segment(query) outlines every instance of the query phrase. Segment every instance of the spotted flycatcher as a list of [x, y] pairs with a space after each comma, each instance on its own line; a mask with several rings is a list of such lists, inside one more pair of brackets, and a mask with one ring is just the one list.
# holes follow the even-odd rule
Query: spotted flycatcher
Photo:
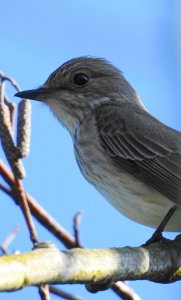
[[42, 101], [47, 104], [58, 119], [67, 129], [73, 140], [76, 159], [82, 173], [89, 182], [93, 184], [100, 193], [118, 210], [129, 218], [139, 223], [153, 227], [157, 227], [172, 206], [176, 206], [177, 210], [168, 223], [166, 229], [170, 231], [181, 231], [181, 133], [163, 124], [147, 111], [134, 90], [119, 70], [103, 59], [86, 57], [79, 57], [65, 63], [52, 73], [47, 80], [40, 88], [17, 93], [15, 96]]

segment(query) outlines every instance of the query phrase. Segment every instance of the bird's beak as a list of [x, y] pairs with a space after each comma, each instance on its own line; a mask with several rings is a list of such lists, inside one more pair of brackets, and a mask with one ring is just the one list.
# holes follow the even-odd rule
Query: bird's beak
[[50, 98], [50, 94], [52, 94], [54, 90], [52, 89], [44, 88], [40, 87], [40, 88], [29, 90], [19, 92], [14, 95], [14, 96], [22, 98], [30, 99], [44, 102], [45, 100]]

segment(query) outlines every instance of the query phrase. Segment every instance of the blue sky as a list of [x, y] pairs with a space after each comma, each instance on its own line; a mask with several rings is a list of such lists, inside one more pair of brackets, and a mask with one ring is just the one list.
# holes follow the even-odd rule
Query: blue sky
[[[18, 0], [2, 1], [0, 6], [1, 12], [0, 24], [1, 28], [0, 69], [7, 75], [14, 77], [23, 89], [30, 89], [41, 85], [52, 71], [68, 59], [83, 55], [90, 55], [106, 58], [123, 71], [126, 77], [137, 91], [149, 111], [166, 124], [180, 130], [181, 92], [180, 83], [181, 79], [180, 34], [178, 15], [180, 10], [179, 1], [159, 0], [137, 1], [122, 1], [118, 0], [106, 1], [93, 1], [34, 0], [28, 1]], [[82, 177], [74, 159], [72, 142], [68, 134], [53, 117], [47, 108], [38, 103], [33, 103], [31, 152], [24, 162], [27, 172], [27, 176], [23, 183], [26, 188], [68, 231], [72, 232], [72, 219], [75, 213], [80, 210], [84, 212], [80, 229], [82, 242], [86, 247], [98, 248], [131, 245], [136, 246], [145, 242], [154, 230], [133, 222], [122, 216]], [[21, 225], [21, 230], [11, 247], [11, 251], [18, 249], [25, 252], [32, 248], [28, 238], [25, 223], [20, 212], [9, 199], [1, 193], [0, 241], [2, 241], [16, 224]], [[142, 281], [129, 283], [144, 300], [159, 299], [177, 299], [180, 292], [179, 284], [163, 285]], [[101, 299], [106, 298], [111, 300], [118, 298], [110, 291], [104, 292], [94, 295], [88, 294], [83, 286], [63, 286], [64, 289], [87, 299]], [[0, 296], [2, 300], [33, 298], [40, 299], [35, 288], [28, 288], [15, 293], [4, 293]], [[40, 241], [47, 240], [52, 240], [62, 249], [62, 245], [49, 235], [46, 230], [37, 225]], [[13, 96], [14, 91], [9, 87], [9, 95]], [[174, 234], [166, 234], [167, 237], [174, 237]], [[1, 149], [0, 156], [5, 160]], [[18, 99], [12, 99], [17, 103]]]

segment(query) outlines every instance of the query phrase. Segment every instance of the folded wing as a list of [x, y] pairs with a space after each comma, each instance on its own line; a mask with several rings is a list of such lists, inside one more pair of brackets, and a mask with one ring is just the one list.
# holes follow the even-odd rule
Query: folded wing
[[100, 107], [96, 108], [95, 112], [97, 129], [101, 144], [105, 151], [118, 168], [123, 168], [140, 180], [158, 191], [179, 206], [181, 206], [181, 133], [168, 127], [156, 119], [147, 112], [137, 106], [117, 103], [116, 101], [111, 104], [104, 104]]

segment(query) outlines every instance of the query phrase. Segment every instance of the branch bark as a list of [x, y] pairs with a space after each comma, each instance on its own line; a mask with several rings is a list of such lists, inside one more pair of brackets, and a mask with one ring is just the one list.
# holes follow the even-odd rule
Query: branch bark
[[0, 258], [0, 291], [5, 291], [16, 290], [30, 285], [51, 284], [79, 283], [86, 284], [87, 289], [91, 292], [107, 289], [113, 285], [116, 281], [133, 280], [140, 280], [145, 279], [156, 282], [168, 283], [177, 281], [181, 279], [181, 235], [178, 235], [174, 241], [167, 240], [163, 240], [145, 247], [129, 247], [119, 248], [97, 249], [87, 249], [75, 248], [69, 251], [61, 251], [50, 243], [43, 243], [33, 250], [33, 251], [17, 255], [5, 255]]

